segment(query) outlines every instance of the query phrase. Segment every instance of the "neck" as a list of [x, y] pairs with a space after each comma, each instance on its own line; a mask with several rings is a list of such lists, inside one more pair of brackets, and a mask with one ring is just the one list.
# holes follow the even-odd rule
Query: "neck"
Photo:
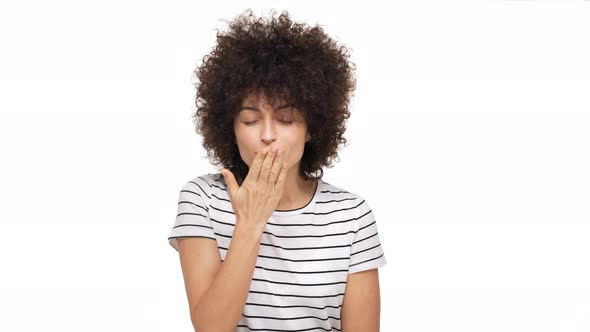
[[317, 180], [304, 180], [298, 173], [299, 165], [295, 165], [289, 169], [285, 179], [285, 182], [282, 197], [276, 209], [279, 210], [288, 210], [301, 208], [309, 202], [313, 196]]

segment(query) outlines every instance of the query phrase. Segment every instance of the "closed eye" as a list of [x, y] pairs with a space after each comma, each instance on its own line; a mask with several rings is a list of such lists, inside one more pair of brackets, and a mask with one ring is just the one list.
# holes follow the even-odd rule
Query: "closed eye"
[[[255, 121], [246, 122], [242, 122], [246, 125], [252, 125], [258, 121], [259, 120], [255, 120]], [[278, 120], [282, 123], [288, 124], [288, 125], [293, 123], [295, 121], [292, 121]]]

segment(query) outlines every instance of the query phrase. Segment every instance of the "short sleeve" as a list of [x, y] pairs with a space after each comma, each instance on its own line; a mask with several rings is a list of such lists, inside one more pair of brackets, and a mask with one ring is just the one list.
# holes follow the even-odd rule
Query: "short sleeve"
[[179, 196], [176, 219], [168, 240], [171, 246], [178, 251], [177, 238], [190, 237], [201, 237], [215, 240], [214, 232], [209, 215], [210, 186], [202, 176], [194, 179], [186, 183], [181, 190]]
[[357, 195], [361, 202], [358, 208], [358, 226], [351, 247], [351, 253], [348, 274], [380, 267], [387, 263], [385, 257], [381, 244], [377, 227], [377, 222], [371, 209], [366, 201], [361, 197]]

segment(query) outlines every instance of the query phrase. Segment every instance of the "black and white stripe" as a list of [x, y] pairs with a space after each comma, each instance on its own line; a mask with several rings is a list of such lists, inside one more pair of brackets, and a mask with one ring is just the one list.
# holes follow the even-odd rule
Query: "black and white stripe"
[[[340, 313], [348, 274], [380, 267], [387, 263], [381, 246], [375, 217], [367, 202], [360, 196], [319, 180], [313, 199], [303, 208], [288, 211], [276, 210], [268, 221], [261, 242], [248, 298], [236, 331], [340, 331]], [[199, 237], [208, 238], [216, 241], [223, 262], [230, 244], [235, 224], [235, 218], [223, 176], [218, 173], [202, 175], [186, 183], [180, 192], [176, 220], [168, 239], [171, 246], [178, 251], [176, 239], [183, 237]]]

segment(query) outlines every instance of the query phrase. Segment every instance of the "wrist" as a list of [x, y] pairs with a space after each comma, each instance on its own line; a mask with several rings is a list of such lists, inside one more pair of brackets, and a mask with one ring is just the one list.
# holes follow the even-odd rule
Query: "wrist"
[[241, 233], [251, 237], [261, 238], [264, 231], [265, 225], [262, 226], [254, 222], [250, 222], [249, 220], [243, 220], [237, 219], [236, 221], [236, 225], [234, 231], [234, 233]]

